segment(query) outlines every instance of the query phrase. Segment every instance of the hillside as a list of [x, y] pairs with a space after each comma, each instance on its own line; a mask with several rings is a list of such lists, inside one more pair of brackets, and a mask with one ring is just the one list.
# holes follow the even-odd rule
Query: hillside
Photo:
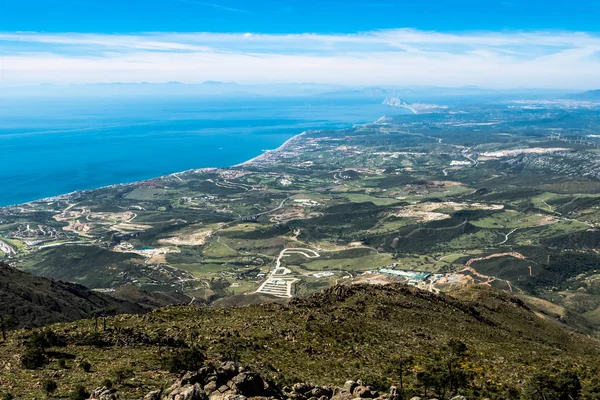
[[600, 337], [600, 170], [599, 103], [572, 104], [561, 100], [485, 104], [421, 103], [409, 95], [415, 115], [396, 115], [396, 109], [388, 109], [393, 116], [343, 130], [310, 130], [248, 162], [229, 168], [192, 170], [150, 180], [64, 195], [15, 207], [0, 208], [0, 256], [24, 272], [111, 292], [123, 286], [136, 287], [149, 291], [182, 292], [196, 301], [228, 306], [249, 305], [259, 301], [305, 296], [339, 283], [347, 283], [367, 272], [377, 272], [404, 282], [435, 293], [465, 284], [484, 283], [545, 306], [547, 314], [554, 314], [582, 332]]
[[181, 303], [188, 299], [185, 295], [181, 298], [175, 295], [150, 294], [135, 288], [125, 288], [118, 291], [113, 296], [93, 291], [83, 286], [39, 277], [20, 271], [0, 262], [0, 316], [12, 316], [17, 328], [37, 327], [59, 322], [67, 322], [91, 317], [93, 313], [105, 310], [113, 310], [117, 313], [142, 313], [170, 304]]
[[592, 90], [577, 94], [570, 96], [571, 98], [579, 100], [586, 100], [591, 101], [600, 100], [600, 89], [596, 90]]
[[[390, 385], [399, 385], [401, 370], [406, 394], [446, 393], [445, 367], [452, 361], [462, 378], [453, 391], [475, 398], [505, 399], [514, 397], [537, 371], [555, 372], [567, 370], [577, 373], [586, 394], [599, 387], [593, 377], [598, 375], [600, 347], [597, 341], [567, 330], [557, 323], [540, 317], [519, 299], [489, 288], [469, 286], [453, 292], [453, 296], [435, 294], [397, 284], [384, 286], [336, 286], [306, 298], [292, 299], [286, 304], [270, 304], [222, 308], [179, 306], [169, 307], [144, 315], [110, 317], [105, 331], [96, 329], [92, 320], [50, 326], [52, 341], [62, 347], [46, 349], [47, 364], [36, 370], [25, 370], [16, 360], [37, 340], [24, 332], [11, 334], [7, 343], [0, 345], [0, 368], [7, 373], [0, 376], [0, 385], [25, 398], [41, 397], [40, 381], [51, 375], [58, 385], [57, 395], [66, 396], [77, 384], [84, 384], [88, 390], [99, 387], [106, 378], [112, 379], [124, 399], [141, 398], [150, 391], [170, 386], [179, 375], [168, 371], [186, 369], [199, 359], [191, 348], [195, 348], [209, 360], [237, 360], [282, 386], [305, 382], [322, 385], [342, 385], [348, 379], [359, 379], [379, 390], [387, 390]], [[83, 361], [91, 363], [89, 373], [79, 367]]]

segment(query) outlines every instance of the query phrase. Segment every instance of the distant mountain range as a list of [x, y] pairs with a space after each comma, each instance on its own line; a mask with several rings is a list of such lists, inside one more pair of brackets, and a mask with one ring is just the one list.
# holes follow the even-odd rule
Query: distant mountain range
[[581, 100], [596, 101], [600, 101], [600, 89], [596, 90], [592, 90], [577, 94], [571, 95], [570, 98], [572, 99]]
[[25, 87], [5, 87], [0, 92], [1, 97], [22, 96], [135, 96], [146, 95], [169, 96], [314, 96], [341, 98], [371, 98], [381, 101], [387, 96], [409, 98], [413, 101], [421, 102], [440, 97], [483, 96], [498, 98], [525, 98], [529, 99], [548, 98], [561, 98], [574, 94], [575, 90], [530, 89], [524, 88], [502, 89], [493, 89], [470, 86], [456, 88], [428, 86], [377, 86], [355, 87], [307, 82], [297, 83], [248, 84], [207, 80], [201, 83], [186, 83], [175, 81], [162, 83], [140, 82], [117, 82], [65, 85], [55, 85], [49, 84]]

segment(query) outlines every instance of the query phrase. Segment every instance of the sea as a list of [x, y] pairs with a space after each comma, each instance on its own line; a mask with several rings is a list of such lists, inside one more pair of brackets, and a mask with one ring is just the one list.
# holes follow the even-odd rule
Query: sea
[[0, 206], [13, 205], [80, 190], [92, 189], [114, 184], [133, 182], [196, 168], [233, 166], [257, 156], [267, 150], [277, 148], [291, 137], [310, 129], [340, 129], [363, 123], [371, 122], [385, 115], [405, 114], [405, 110], [382, 105], [380, 98], [339, 98], [311, 96], [293, 97], [255, 97], [218, 98], [196, 97], [90, 97], [68, 98], [60, 97], [0, 98]]

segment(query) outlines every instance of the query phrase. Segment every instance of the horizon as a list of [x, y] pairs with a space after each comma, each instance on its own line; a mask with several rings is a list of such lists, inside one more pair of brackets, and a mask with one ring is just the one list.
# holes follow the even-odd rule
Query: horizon
[[525, 87], [585, 90], [600, 86], [600, 35], [579, 32], [505, 32], [449, 33], [418, 31], [411, 28], [361, 33], [327, 35], [307, 33], [298, 35], [253, 33], [237, 34], [206, 33], [98, 34], [70, 33], [0, 33], [1, 64], [0, 71], [0, 86], [27, 86], [45, 84], [62, 85], [125, 82], [141, 82], [158, 83], [175, 81], [192, 84], [208, 81], [236, 82], [240, 84], [287, 84], [307, 82], [349, 86], [419, 86], [458, 87], [473, 86], [501, 89]]
[[452, 2], [433, 0], [425, 4], [400, 1], [373, 3], [357, 0], [342, 2], [337, 0], [270, 2], [170, 0], [133, 1], [123, 4], [115, 0], [93, 1], [68, 0], [59, 3], [37, 0], [23, 4], [5, 1], [0, 18], [0, 87], [30, 86], [43, 84], [64, 85], [123, 82], [161, 83], [175, 81], [192, 84], [208, 81], [236, 82], [240, 84], [287, 84], [307, 82], [348, 86], [429, 86], [457, 88], [471, 86], [494, 89], [534, 88], [584, 91], [600, 87], [600, 30], [596, 22], [600, 16], [600, 2], [584, 1], [574, 4], [534, 1], [495, 2], [483, 5], [471, 0]]
[[[580, 89], [562, 89], [554, 87], [517, 86], [504, 88], [496, 88], [488, 86], [473, 85], [451, 86], [429, 85], [396, 85], [392, 84], [368, 85], [337, 84], [325, 82], [301, 82], [247, 83], [232, 81], [222, 81], [210, 80], [195, 82], [169, 81], [160, 81], [154, 82], [153, 81], [114, 81], [100, 82], [78, 83], [70, 83], [58, 84], [46, 82], [15, 86], [3, 86], [7, 88], [55, 87], [59, 88], [72, 87], [83, 87], [121, 85], [152, 85], [161, 86], [171, 85], [194, 86], [245, 86], [250, 87], [279, 86], [307, 86], [336, 87], [340, 89], [354, 90], [367, 89], [448, 89], [452, 90], [467, 89], [476, 89], [490, 91], [506, 92], [522, 90], [533, 91], [549, 91], [580, 92]], [[594, 86], [590, 86], [584, 90], [591, 91], [600, 90]]]

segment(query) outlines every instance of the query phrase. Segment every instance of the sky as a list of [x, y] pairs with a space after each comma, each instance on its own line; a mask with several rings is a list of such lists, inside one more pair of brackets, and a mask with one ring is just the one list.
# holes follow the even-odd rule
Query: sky
[[121, 82], [169, 82], [197, 83], [208, 80], [231, 81], [242, 83], [281, 83], [312, 82], [351, 85], [376, 85], [479, 86], [495, 88], [527, 87], [571, 89], [600, 88], [600, 0], [556, 1], [531, 1], [360, 0], [247, 1], [229, 0], [0, 0], [0, 86]]

